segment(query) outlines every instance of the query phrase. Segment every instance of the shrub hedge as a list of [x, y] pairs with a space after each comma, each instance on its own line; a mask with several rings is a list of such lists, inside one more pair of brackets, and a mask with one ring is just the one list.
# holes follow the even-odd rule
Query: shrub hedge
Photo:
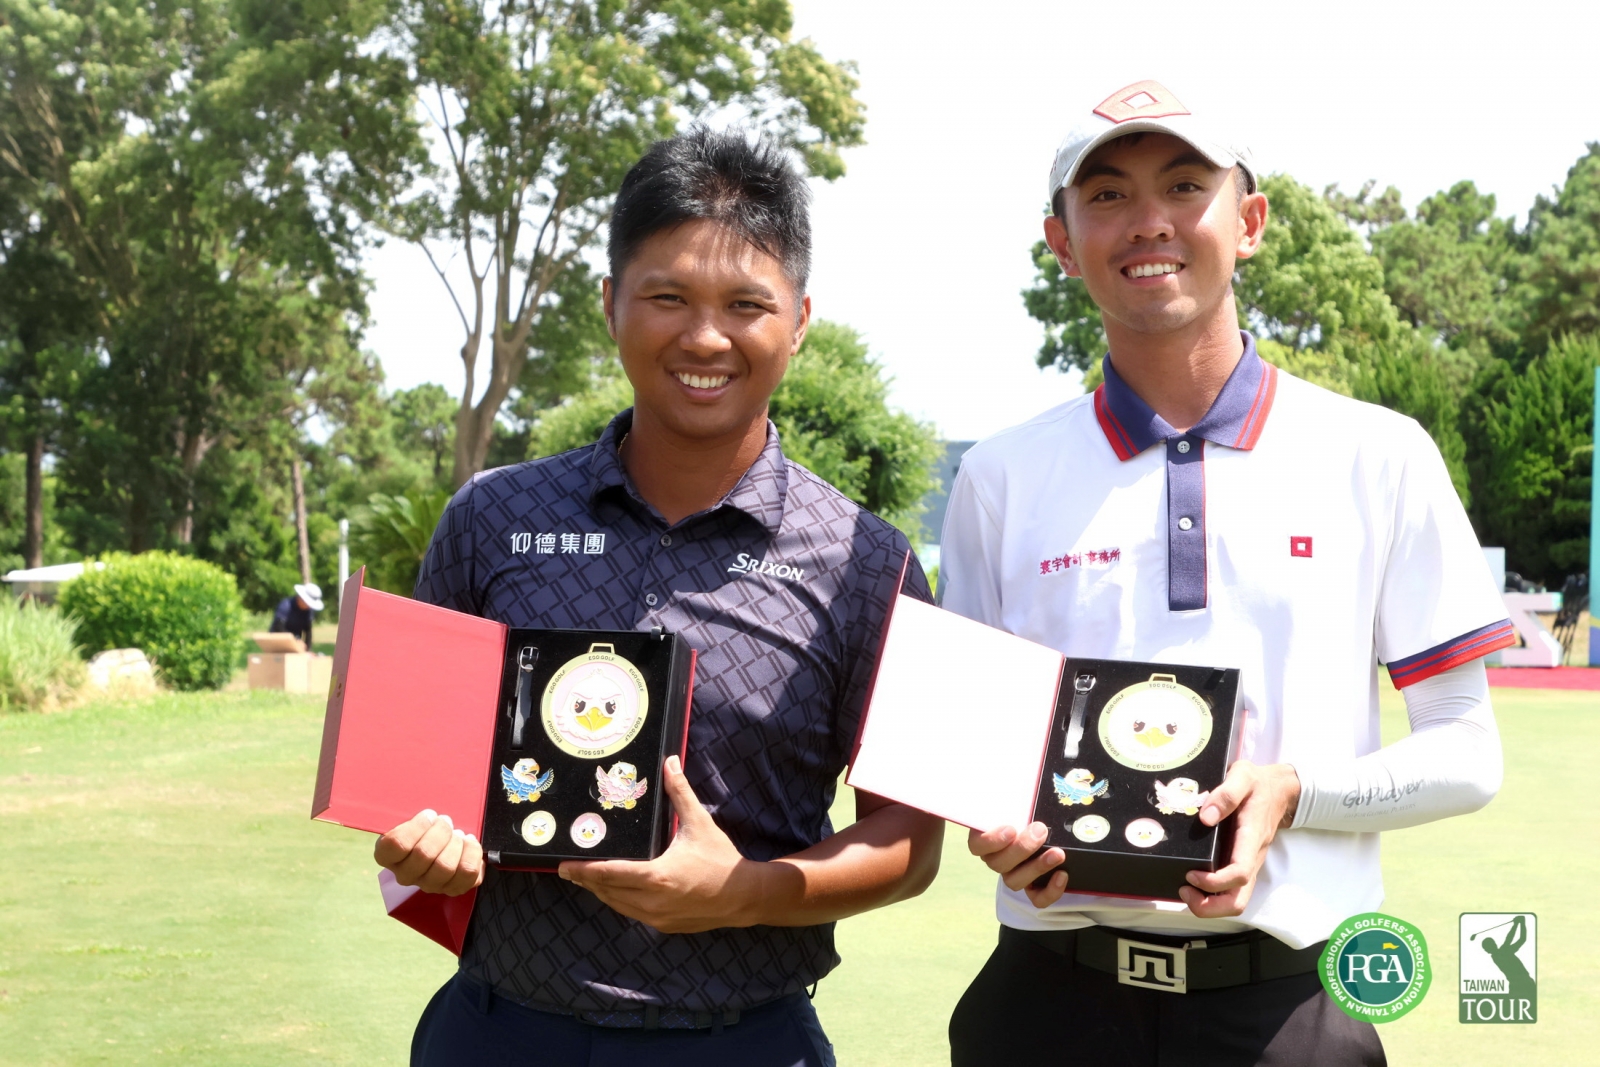
[[213, 564], [167, 552], [149, 552], [138, 555], [113, 554], [104, 557], [105, 569], [90, 569], [64, 586], [60, 596], [61, 609], [77, 623], [77, 638], [90, 655], [107, 649], [136, 647], [144, 651], [165, 683], [180, 690], [218, 689], [231, 678], [243, 640], [245, 617], [234, 577]]
[[9, 596], [0, 593], [0, 711], [20, 709], [37, 710], [65, 700], [83, 683], [85, 669], [74, 641], [74, 626], [56, 610], [31, 603], [23, 604]]

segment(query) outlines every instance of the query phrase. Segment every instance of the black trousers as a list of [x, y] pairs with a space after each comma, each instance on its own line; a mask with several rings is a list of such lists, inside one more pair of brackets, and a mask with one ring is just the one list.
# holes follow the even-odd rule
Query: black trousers
[[538, 1011], [490, 994], [458, 973], [436, 993], [424, 1011], [412, 1040], [411, 1067], [693, 1067], [836, 1067], [834, 1054], [807, 996], [798, 993], [742, 1013], [738, 1023], [717, 1030], [611, 1029], [587, 1025], [567, 1016]]
[[1070, 958], [1017, 936], [1002, 936], [1001, 942], [955, 1008], [949, 1029], [953, 1067], [1071, 1062], [1108, 1067], [1384, 1067], [1387, 1061], [1374, 1026], [1348, 1017], [1326, 996], [1316, 972], [1217, 990], [1174, 994], [1119, 984], [1114, 976], [1076, 964]]

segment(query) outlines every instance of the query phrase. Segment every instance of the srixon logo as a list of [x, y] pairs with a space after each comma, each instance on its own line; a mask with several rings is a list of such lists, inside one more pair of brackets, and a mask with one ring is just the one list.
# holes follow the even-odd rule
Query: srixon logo
[[727, 569], [727, 573], [767, 575], [787, 580], [801, 580], [805, 577], [803, 569], [785, 563], [768, 560], [759, 560], [741, 552]]

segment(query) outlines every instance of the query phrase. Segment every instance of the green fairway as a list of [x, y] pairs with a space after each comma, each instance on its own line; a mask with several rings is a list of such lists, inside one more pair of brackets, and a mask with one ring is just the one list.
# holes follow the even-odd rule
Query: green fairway
[[[63, 714], [0, 716], [0, 812], [12, 852], [0, 896], [0, 1064], [402, 1064], [416, 1013], [454, 964], [448, 954], [382, 915], [366, 836], [306, 820], [320, 730], [321, 704], [306, 698], [229, 692], [80, 708]], [[1588, 755], [1600, 741], [1600, 700], [1593, 694], [1499, 690], [1495, 694], [1508, 754], [1508, 776], [1501, 797], [1482, 814], [1387, 836], [1388, 911], [1420, 924], [1436, 956], [1436, 979], [1423, 1006], [1382, 1031], [1394, 1064], [1587, 1063], [1600, 1036], [1600, 933], [1579, 900], [1600, 874], [1600, 817], [1586, 787]], [[943, 1063], [948, 1011], [994, 942], [992, 879], [965, 853], [963, 832], [950, 831], [941, 878], [923, 898], [840, 924], [841, 969], [821, 983], [816, 1003], [846, 1065]], [[1540, 915], [1540, 1023], [1533, 1027], [1460, 1026], [1456, 1020], [1456, 915], [1462, 910], [1533, 910]], [[1399, 698], [1386, 694], [1386, 738], [1405, 730]]]

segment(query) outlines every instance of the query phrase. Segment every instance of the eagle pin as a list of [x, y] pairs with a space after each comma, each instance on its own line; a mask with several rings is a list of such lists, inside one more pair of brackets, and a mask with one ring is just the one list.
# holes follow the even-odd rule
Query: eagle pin
[[595, 772], [597, 796], [603, 808], [607, 810], [619, 807], [631, 811], [636, 805], [637, 801], [645, 795], [648, 787], [648, 779], [638, 779], [636, 766], [626, 762], [617, 762], [606, 772], [597, 767]]
[[1096, 798], [1105, 796], [1109, 790], [1109, 782], [1105, 778], [1095, 782], [1092, 772], [1082, 768], [1073, 768], [1064, 776], [1057, 774], [1053, 775], [1053, 785], [1059, 801], [1062, 805], [1091, 805]]
[[1195, 815], [1210, 793], [1200, 791], [1198, 783], [1192, 779], [1179, 777], [1166, 784], [1157, 779], [1154, 784], [1154, 803], [1162, 814], [1175, 814], [1180, 812], [1187, 815]]
[[553, 783], [553, 769], [540, 773], [539, 763], [532, 759], [520, 759], [511, 767], [502, 766], [501, 773], [502, 784], [506, 791], [508, 801], [514, 804], [524, 802], [537, 802], [545, 791], [549, 790]]

